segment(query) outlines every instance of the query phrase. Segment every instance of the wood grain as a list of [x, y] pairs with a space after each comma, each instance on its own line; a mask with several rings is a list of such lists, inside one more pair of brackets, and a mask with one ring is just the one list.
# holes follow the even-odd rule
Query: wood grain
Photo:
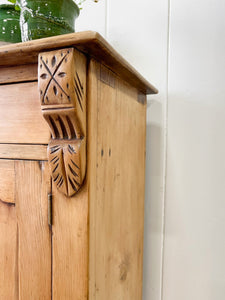
[[[96, 117], [91, 116], [96, 123], [91, 125], [97, 133], [95, 144], [97, 155], [96, 159], [92, 158], [97, 167], [92, 171], [90, 188], [91, 192], [89, 196], [90, 216], [89, 283], [89, 295], [91, 300], [105, 300], [123, 299], [136, 300], [142, 298], [142, 270], [143, 240], [144, 196], [145, 152], [145, 139], [146, 105], [130, 100], [138, 98], [138, 91], [125, 83], [115, 76], [115, 88], [99, 79], [96, 85], [96, 79], [99, 75], [99, 68], [97, 65], [96, 72], [92, 71], [93, 78], [89, 80], [89, 84], [94, 84], [93, 91], [97, 88], [97, 92], [89, 94], [90, 98], [88, 103], [98, 102], [94, 113]], [[88, 134], [92, 135], [93, 130]]]
[[[34, 160], [38, 160], [47, 161], [47, 146], [45, 145], [32, 145], [12, 144], [0, 144], [0, 158], [9, 159], [15, 159]], [[5, 188], [7, 186], [10, 190], [10, 186], [8, 183], [6, 184], [4, 183]], [[13, 178], [12, 183], [14, 180]], [[0, 185], [1, 187], [1, 182]]]
[[7, 84], [11, 83], [22, 82], [27, 81], [25, 82], [33, 81], [37, 81], [37, 72], [38, 72], [36, 64], [29, 64], [25, 65], [19, 65], [7, 67], [1, 67], [0, 70], [0, 84]]
[[[0, 159], [0, 188], [0, 263], [4, 269], [0, 273], [0, 300], [52, 300], [116, 300], [138, 300], [142, 298], [142, 275], [144, 196], [145, 151], [146, 93], [157, 93], [156, 89], [144, 79], [120, 56], [111, 47], [99, 34], [91, 32], [86, 32], [39, 40], [0, 48], [0, 62], [4, 84], [0, 85]], [[76, 153], [75, 162], [82, 172], [83, 184], [74, 196], [68, 197], [59, 192], [56, 185], [60, 183], [55, 175], [50, 181], [50, 172], [47, 162], [35, 160], [46, 160], [46, 145], [50, 139], [50, 130], [52, 136], [49, 145], [50, 170], [53, 174], [59, 160], [63, 161], [59, 170], [69, 180], [65, 168], [71, 158], [68, 152]], [[39, 89], [38, 82], [6, 84], [17, 79], [10, 75], [13, 69], [17, 75], [19, 68], [6, 69], [14, 64], [37, 63], [37, 57], [39, 53], [50, 49], [55, 51], [40, 55], [42, 67], [39, 62]], [[48, 195], [52, 191], [52, 226], [48, 224]], [[63, 62], [57, 65], [60, 56], [68, 62], [71, 53], [69, 69], [63, 67]], [[86, 102], [80, 105], [82, 93], [87, 100], [87, 110], [88, 122], [86, 122]], [[70, 196], [73, 192], [67, 185], [64, 193]], [[24, 80], [30, 71], [22, 67]], [[89, 58], [78, 52], [72, 48], [77, 47], [85, 53]], [[85, 179], [86, 163], [86, 142], [87, 144], [87, 175]], [[68, 90], [62, 98], [59, 89]], [[80, 161], [85, 155], [85, 165]], [[20, 160], [8, 161], [7, 158]], [[58, 157], [53, 156], [56, 152]]]
[[52, 138], [48, 147], [48, 158], [53, 180], [53, 182], [61, 192], [67, 196], [73, 196], [80, 188], [84, 179], [86, 171], [86, 70], [87, 68], [85, 56], [72, 48], [55, 51], [47, 52], [39, 54], [38, 84], [39, 88], [40, 99], [43, 115], [50, 128]]
[[0, 161], [0, 202], [7, 204], [15, 204], [15, 197], [14, 190], [15, 180], [14, 163], [13, 161], [1, 160]]
[[10, 143], [47, 144], [49, 140], [50, 136], [50, 132], [48, 127], [41, 114], [38, 91], [37, 85], [36, 81], [32, 83], [24, 83], [8, 85], [0, 85], [0, 129], [0, 143]]
[[95, 278], [96, 274], [96, 269], [98, 266], [96, 263], [95, 256], [97, 253], [97, 238], [98, 234], [96, 231], [96, 219], [97, 203], [96, 199], [97, 191], [96, 187], [97, 181], [97, 132], [98, 116], [97, 112], [98, 108], [98, 97], [99, 89], [101, 84], [99, 80], [100, 76], [100, 66], [93, 58], [90, 62], [88, 72], [88, 94], [87, 113], [88, 119], [87, 142], [87, 176], [89, 204], [89, 284], [88, 288], [89, 296], [89, 300], [96, 300], [96, 282]]
[[2, 66], [20, 64], [24, 64], [37, 63], [39, 53], [44, 51], [69, 47], [75, 47], [88, 55], [90, 55], [101, 62], [127, 82], [141, 91], [145, 94], [154, 94], [158, 92], [156, 88], [152, 85], [137, 72], [122, 56], [118, 54], [104, 38], [100, 34], [90, 31], [85, 32], [80, 32], [59, 36], [42, 39], [0, 47], [0, 65]]
[[48, 205], [47, 201], [50, 190], [50, 177], [47, 165], [47, 162], [21, 161], [15, 161], [16, 183], [16, 207], [19, 235], [19, 254], [18, 258], [19, 264], [18, 271], [19, 269], [19, 300], [37, 299], [38, 300], [51, 300], [51, 233], [48, 226], [48, 214], [47, 209]]
[[85, 176], [85, 172], [84, 165], [86, 168], [86, 144], [84, 140], [80, 139], [74, 139], [66, 141], [62, 140], [51, 140], [49, 144], [48, 151], [48, 155], [49, 165], [53, 181], [59, 191], [68, 196], [71, 196], [78, 192], [82, 185]]
[[14, 200], [14, 162], [0, 160], [0, 216], [0, 281], [0, 299], [3, 300], [7, 299], [14, 300], [18, 300], [18, 282], [17, 278], [18, 270], [18, 232], [17, 225], [16, 210]]
[[59, 192], [53, 184], [53, 240], [52, 244], [53, 250], [53, 299], [80, 300], [88, 300], [88, 192], [85, 184], [82, 188], [75, 196], [68, 198]]

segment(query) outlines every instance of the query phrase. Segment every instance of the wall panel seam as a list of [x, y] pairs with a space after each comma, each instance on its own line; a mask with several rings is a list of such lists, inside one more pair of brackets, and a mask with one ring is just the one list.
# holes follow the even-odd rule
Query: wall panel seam
[[167, 176], [167, 159], [168, 137], [168, 108], [169, 102], [168, 104], [169, 98], [169, 65], [170, 43], [170, 31], [171, 9], [171, 0], [168, 0], [168, 11], [167, 32], [167, 51], [166, 72], [166, 94], [164, 108], [163, 123], [164, 133], [163, 142], [164, 146], [163, 161], [163, 197], [162, 218], [162, 235], [161, 256], [161, 265], [160, 284], [161, 288], [160, 293], [160, 300], [163, 300], [164, 298], [163, 290], [164, 286], [164, 269], [165, 259], [164, 255], [165, 249], [165, 238], [166, 216], [166, 190], [167, 184], [166, 186]]

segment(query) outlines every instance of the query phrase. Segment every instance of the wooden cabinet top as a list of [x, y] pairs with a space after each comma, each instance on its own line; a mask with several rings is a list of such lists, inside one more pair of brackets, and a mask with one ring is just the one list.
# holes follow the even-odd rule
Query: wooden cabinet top
[[88, 57], [92, 57], [106, 66], [130, 84], [135, 87], [144, 94], [155, 94], [159, 91], [153, 86], [134, 69], [122, 56], [118, 54], [108, 42], [98, 33], [90, 31], [75, 33], [53, 37], [31, 41], [23, 43], [14, 44], [0, 47], [0, 67], [8, 66], [23, 65], [37, 63], [38, 59], [38, 54], [43, 51], [54, 50], [67, 47], [74, 47], [86, 54]]

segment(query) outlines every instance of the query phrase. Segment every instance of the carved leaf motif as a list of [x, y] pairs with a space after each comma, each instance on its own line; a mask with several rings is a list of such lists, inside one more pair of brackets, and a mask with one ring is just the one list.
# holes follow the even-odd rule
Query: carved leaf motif
[[82, 175], [81, 164], [80, 166], [81, 160], [81, 153], [80, 149], [82, 145], [83, 140], [73, 140], [63, 141], [57, 140], [53, 140], [49, 143], [48, 150], [48, 158], [53, 179], [58, 189], [66, 195], [71, 196], [78, 191], [80, 187], [83, 180]]

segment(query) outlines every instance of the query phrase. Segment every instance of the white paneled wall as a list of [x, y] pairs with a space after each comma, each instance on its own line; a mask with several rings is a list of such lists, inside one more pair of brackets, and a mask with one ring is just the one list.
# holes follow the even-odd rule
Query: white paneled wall
[[82, 4], [82, 9], [79, 17], [76, 22], [76, 31], [79, 31], [90, 30], [99, 32], [102, 36], [106, 37], [107, 12], [107, 0], [100, 0], [97, 5], [93, 0], [88, 0]]
[[225, 139], [224, 135], [225, 123], [225, 0], [215, 0], [193, 1], [187, 0], [171, 0], [169, 68], [168, 129], [167, 181], [166, 204], [163, 291], [163, 300], [220, 300], [225, 299], [225, 157]]
[[77, 30], [96, 30], [103, 34], [114, 47], [151, 82], [160, 90], [159, 95], [149, 97], [148, 105], [147, 132], [146, 183], [144, 270], [143, 300], [225, 300], [225, 140], [223, 132], [225, 124], [225, 0], [200, 0], [196, 1], [180, 0], [101, 0], [97, 5], [88, 0], [86, 6], [78, 22]]

